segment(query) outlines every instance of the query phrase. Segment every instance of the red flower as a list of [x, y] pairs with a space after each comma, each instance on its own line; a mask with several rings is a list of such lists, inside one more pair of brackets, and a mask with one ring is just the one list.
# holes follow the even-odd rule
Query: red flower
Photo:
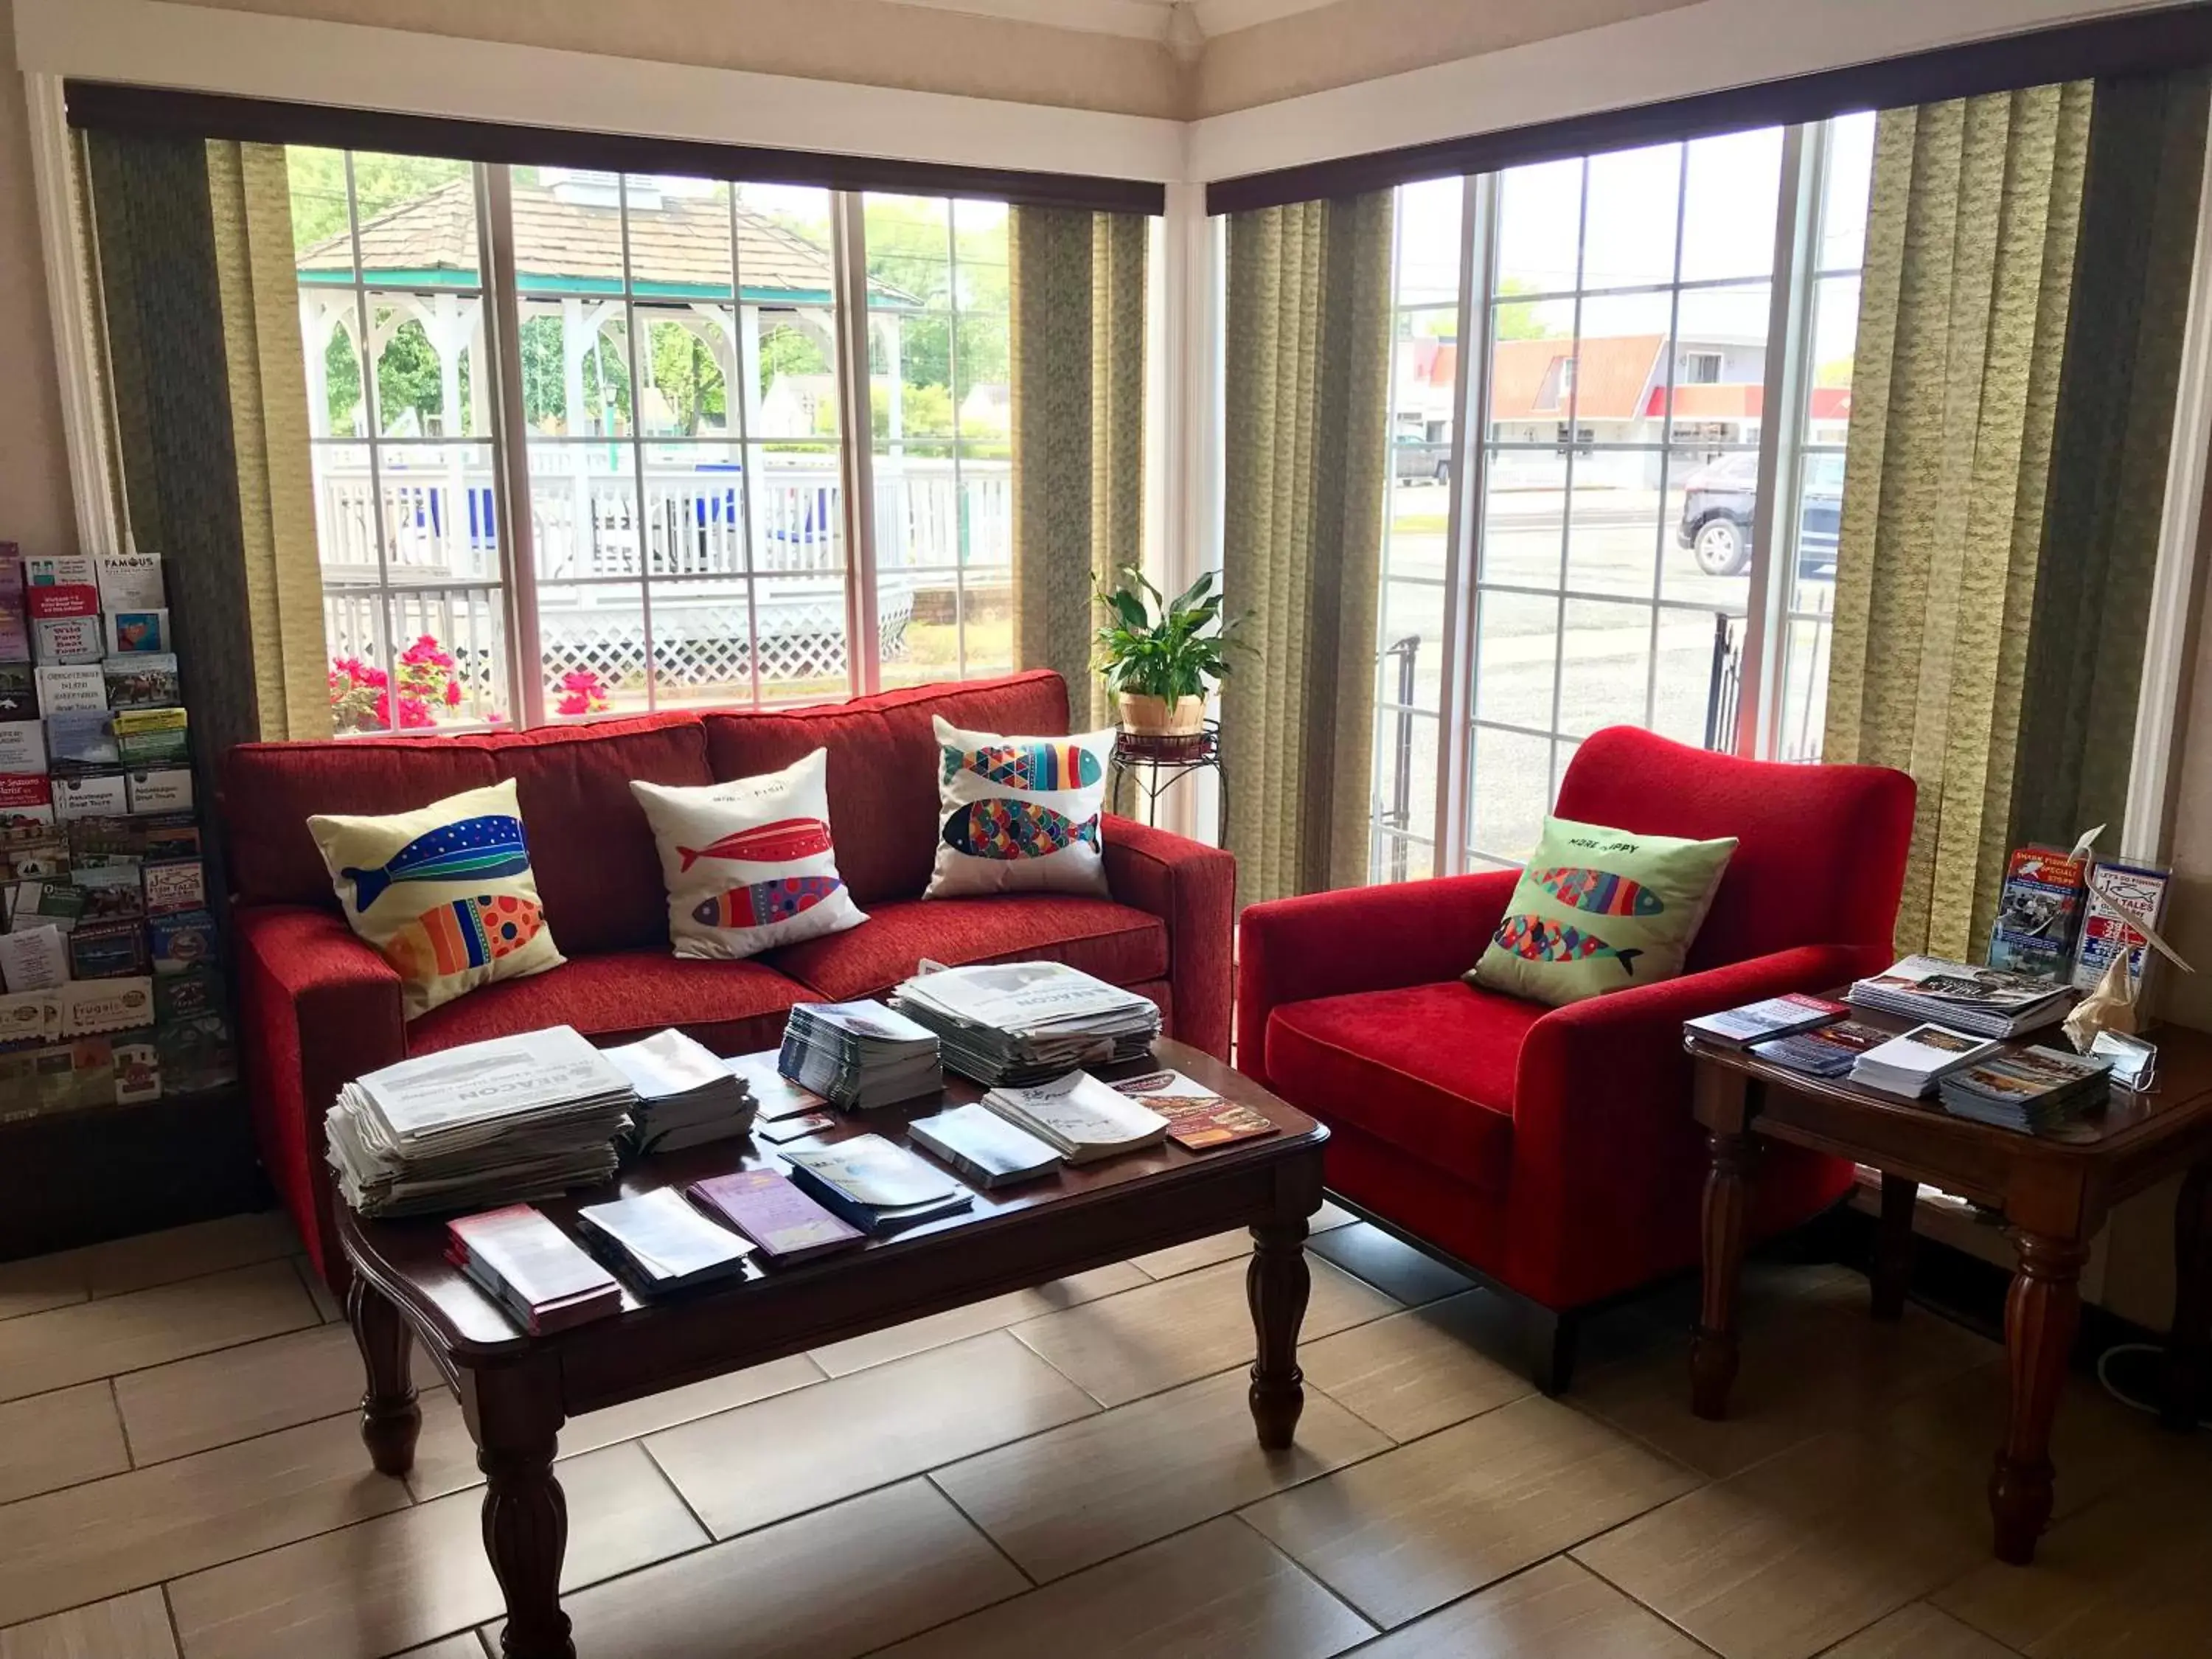
[[463, 702], [463, 693], [459, 682], [456, 679], [448, 679], [445, 689], [444, 702], [448, 708], [458, 709]]
[[563, 716], [579, 716], [591, 712], [589, 700], [584, 693], [572, 690], [563, 695], [556, 704], [556, 713]]

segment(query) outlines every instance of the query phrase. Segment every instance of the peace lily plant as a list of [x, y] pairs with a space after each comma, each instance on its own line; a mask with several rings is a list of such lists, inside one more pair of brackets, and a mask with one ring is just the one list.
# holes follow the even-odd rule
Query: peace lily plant
[[1205, 574], [1170, 602], [1135, 567], [1124, 567], [1116, 586], [1098, 592], [1109, 621], [1096, 635], [1103, 655], [1102, 668], [1108, 687], [1117, 695], [1121, 729], [1139, 735], [1186, 735], [1203, 730], [1209, 694], [1231, 672], [1228, 651], [1241, 647], [1233, 637], [1246, 618], [1224, 617], [1215, 574]]

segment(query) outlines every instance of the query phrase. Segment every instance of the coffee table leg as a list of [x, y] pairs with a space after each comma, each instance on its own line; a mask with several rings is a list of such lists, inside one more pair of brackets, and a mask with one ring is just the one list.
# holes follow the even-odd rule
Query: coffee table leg
[[2176, 1301], [2160, 1380], [2160, 1423], [2167, 1430], [2186, 1433], [2197, 1428], [2206, 1376], [2208, 1346], [2212, 1346], [2212, 1162], [2195, 1167], [2185, 1180], [2178, 1199], [2175, 1219]]
[[1913, 1226], [1919, 1182], [1911, 1178], [1884, 1173], [1881, 1178], [1881, 1211], [1872, 1279], [1872, 1316], [1878, 1320], [1892, 1322], [1901, 1320], [1907, 1297], [1913, 1252]]
[[357, 1272], [351, 1281], [347, 1297], [348, 1319], [363, 1361], [366, 1378], [360, 1419], [362, 1437], [379, 1473], [403, 1478], [413, 1467], [422, 1416], [410, 1371], [411, 1332], [394, 1304]]
[[1703, 1266], [1701, 1310], [1692, 1347], [1692, 1411], [1699, 1418], [1717, 1420], [1725, 1416], [1727, 1401], [1739, 1364], [1735, 1304], [1743, 1251], [1747, 1182], [1753, 1147], [1750, 1134], [1716, 1130], [1710, 1132], [1711, 1160], [1702, 1211]]
[[2080, 1241], [2045, 1237], [2022, 1231], [2014, 1235], [2019, 1267], [2007, 1303], [2006, 1333], [2010, 1398], [2008, 1431], [1988, 1487], [1998, 1559], [2014, 1565], [2029, 1565], [2052, 1507], [2054, 1470], [2049, 1457], [2050, 1438], [2080, 1313], [2078, 1276], [2089, 1252]]
[[559, 1584], [567, 1538], [566, 1498], [552, 1471], [561, 1416], [550, 1380], [539, 1371], [523, 1370], [474, 1373], [470, 1378], [469, 1419], [478, 1445], [477, 1462], [488, 1482], [481, 1511], [484, 1547], [505, 1600], [507, 1620], [501, 1638], [501, 1659], [576, 1659], [569, 1619], [560, 1607]]
[[1256, 1360], [1251, 1370], [1249, 1403], [1261, 1446], [1269, 1450], [1286, 1449], [1292, 1444], [1296, 1425], [1303, 1408], [1303, 1374], [1296, 1360], [1298, 1334], [1309, 1298], [1310, 1279], [1304, 1248], [1309, 1228], [1302, 1218], [1254, 1225], [1250, 1230], [1255, 1247], [1248, 1268], [1248, 1295], [1256, 1339]]

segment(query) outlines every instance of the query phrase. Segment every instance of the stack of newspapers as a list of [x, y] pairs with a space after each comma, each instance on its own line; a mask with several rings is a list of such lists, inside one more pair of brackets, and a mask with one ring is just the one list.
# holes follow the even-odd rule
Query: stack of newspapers
[[947, 1066], [987, 1085], [1039, 1084], [1061, 1077], [1075, 1068], [1142, 1059], [1161, 1030], [1158, 1009], [1151, 1000], [1059, 963], [1035, 962], [927, 970], [899, 986], [894, 1005], [939, 1036]]
[[866, 1000], [842, 1003], [797, 1005], [790, 1010], [778, 1065], [781, 1075], [844, 1109], [867, 1109], [939, 1092], [944, 1085], [938, 1039], [931, 1031], [877, 1000]]
[[328, 1156], [343, 1200], [364, 1217], [395, 1217], [522, 1202], [611, 1178], [619, 1167], [614, 1140], [627, 1129], [636, 1097], [623, 1073], [571, 1027], [563, 1026], [459, 1047], [385, 1068], [346, 1085], [327, 1117]]
[[629, 1082], [638, 1098], [627, 1146], [639, 1155], [672, 1152], [748, 1133], [758, 1109], [747, 1082], [700, 1042], [672, 1028], [633, 1044], [605, 1050], [605, 1056]]
[[1986, 1037], [2008, 1038], [2062, 1020], [2075, 1000], [2072, 990], [2036, 977], [1923, 956], [1911, 956], [1898, 963], [1882, 975], [1855, 982], [1848, 994], [1853, 1005]]

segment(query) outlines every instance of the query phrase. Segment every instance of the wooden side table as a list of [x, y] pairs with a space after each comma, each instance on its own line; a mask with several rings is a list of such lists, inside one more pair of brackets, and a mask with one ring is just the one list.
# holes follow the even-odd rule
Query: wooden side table
[[[2081, 1311], [2078, 1279], [2093, 1238], [2115, 1205], [2177, 1173], [2185, 1172], [2176, 1222], [2177, 1303], [2163, 1380], [2165, 1425], [2181, 1431], [2194, 1427], [2212, 1327], [2212, 1036], [2175, 1027], [2151, 1032], [2160, 1048], [2158, 1089], [2144, 1095], [2116, 1091], [2106, 1111], [2055, 1137], [2028, 1136], [1951, 1116], [1934, 1103], [1904, 1102], [1843, 1081], [1808, 1079], [1739, 1051], [1686, 1038], [1695, 1066], [1694, 1111], [1711, 1148], [1703, 1209], [1704, 1299], [1692, 1352], [1692, 1409], [1702, 1418], [1723, 1418], [1739, 1360], [1735, 1306], [1743, 1248], [1746, 1195], [1761, 1137], [1850, 1159], [1882, 1172], [1881, 1218], [1872, 1302], [1876, 1318], [1898, 1318], [1904, 1304], [1917, 1188], [1923, 1181], [2003, 1212], [2019, 1261], [2005, 1311], [2011, 1404], [1989, 1489], [1998, 1558], [2028, 1564], [2052, 1509], [2051, 1428]], [[1913, 1023], [1858, 1011], [1855, 1018], [1902, 1031]], [[2065, 1041], [2054, 1029], [2034, 1040]]]

